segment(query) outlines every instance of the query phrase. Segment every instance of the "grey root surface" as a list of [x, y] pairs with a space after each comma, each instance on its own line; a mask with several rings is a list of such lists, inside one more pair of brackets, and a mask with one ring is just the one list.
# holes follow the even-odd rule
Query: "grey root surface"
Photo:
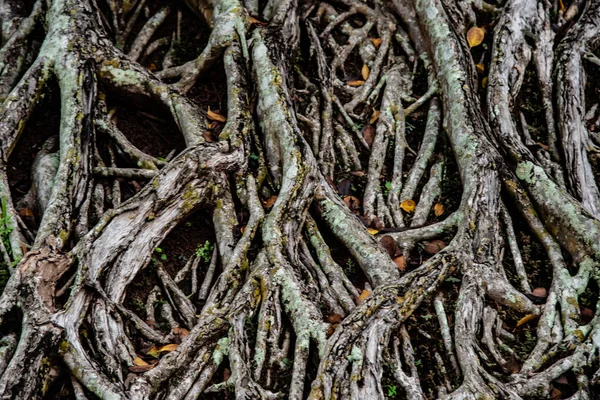
[[[600, 399], [600, 45], [600, 0], [0, 0], [0, 399], [8, 399], [490, 399]], [[482, 35], [482, 43], [472, 43], [473, 33]]]

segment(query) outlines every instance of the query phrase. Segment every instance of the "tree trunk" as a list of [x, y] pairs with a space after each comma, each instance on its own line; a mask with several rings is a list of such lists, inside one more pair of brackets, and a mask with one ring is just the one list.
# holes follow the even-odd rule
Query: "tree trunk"
[[468, 0], [308, 1], [204, 0], [5, 0], [0, 3], [0, 167], [0, 281], [6, 277], [0, 303], [0, 398], [175, 399], [215, 398], [360, 399], [596, 398], [600, 395], [598, 290], [600, 283], [600, 119], [598, 115], [600, 0]]

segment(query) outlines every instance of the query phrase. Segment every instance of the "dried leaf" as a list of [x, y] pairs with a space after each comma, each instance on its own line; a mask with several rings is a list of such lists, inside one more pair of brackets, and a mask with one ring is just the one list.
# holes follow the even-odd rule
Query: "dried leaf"
[[559, 0], [559, 3], [560, 11], [564, 12], [566, 8], [563, 2], [563, 0]]
[[326, 322], [331, 323], [341, 323], [342, 321], [342, 316], [339, 314], [332, 314], [327, 317]]
[[209, 119], [214, 121], [225, 122], [227, 121], [227, 118], [224, 116], [216, 112], [211, 111], [209, 107], [207, 113]]
[[340, 324], [333, 324], [329, 326], [327, 334], [327, 337], [329, 337], [334, 333], [336, 329], [339, 325]]
[[382, 43], [382, 39], [380, 38], [370, 38], [371, 41], [375, 47], [377, 47]]
[[167, 352], [171, 352], [177, 349], [178, 345], [179, 344], [171, 343], [173, 344], [169, 344], [162, 346], [159, 350], [158, 348], [158, 353]]
[[251, 25], [255, 25], [264, 26], [268, 25], [268, 23], [263, 21], [261, 21], [252, 16], [250, 16], [249, 19]]
[[350, 86], [355, 87], [357, 87], [362, 85], [366, 82], [363, 80], [351, 80], [346, 83]]
[[409, 199], [401, 202], [400, 207], [401, 208], [405, 211], [410, 213], [414, 211], [416, 207], [416, 202], [415, 204], [414, 200]]
[[357, 211], [359, 209], [360, 205], [360, 201], [357, 197], [353, 196], [347, 196], [343, 198], [344, 202], [349, 209], [353, 211]]
[[141, 373], [146, 372], [154, 368], [154, 365], [146, 364], [148, 365], [134, 366], [136, 365], [129, 367], [129, 371], [135, 373]]
[[534, 314], [529, 314], [517, 321], [516, 328], [517, 328], [527, 323], [538, 319], [541, 316]]
[[223, 382], [227, 381], [231, 375], [231, 370], [228, 368], [224, 368], [223, 373]]
[[479, 73], [483, 73], [485, 72], [485, 68], [484, 64], [476, 64], [475, 66], [477, 70]]
[[389, 256], [393, 259], [395, 255], [398, 250], [398, 247], [396, 242], [391, 236], [387, 235], [384, 235], [380, 240], [380, 244], [387, 252]]
[[363, 177], [367, 174], [363, 171], [351, 171], [350, 174], [354, 176], [361, 177]]
[[406, 269], [407, 263], [407, 262], [404, 256], [400, 256], [395, 258], [394, 258], [393, 262], [394, 261], [400, 271], [404, 271]]
[[374, 108], [373, 113], [369, 121], [369, 124], [373, 124], [376, 120], [377, 121], [380, 115], [380, 111], [375, 109]]
[[536, 142], [536, 144], [542, 148], [542, 149], [547, 151], [549, 150], [549, 146], [544, 144], [540, 142]]
[[470, 48], [477, 46], [481, 44], [485, 36], [485, 32], [482, 28], [476, 27], [472, 27], [467, 33], [467, 40]]
[[484, 77], [482, 80], [482, 87], [485, 88], [487, 87], [488, 79], [488, 77]]
[[375, 128], [374, 126], [369, 124], [370, 125], [365, 125], [362, 130], [362, 134], [368, 146], [371, 147], [373, 143], [376, 132]]
[[559, 389], [555, 388], [553, 388], [550, 394], [550, 399], [553, 400], [559, 400], [563, 398], [562, 393]]
[[202, 135], [205, 140], [210, 143], [214, 142], [214, 140], [212, 134], [209, 132], [203, 132]]
[[379, 231], [379, 230], [371, 228], [368, 228], [368, 232], [372, 235], [374, 235], [378, 233]]
[[159, 353], [158, 351], [158, 347], [154, 346], [147, 351], [146, 350], [146, 355], [156, 358], [158, 358]]
[[133, 359], [133, 364], [136, 366], [140, 366], [149, 365], [148, 363], [139, 357], [137, 357]]
[[19, 211], [19, 216], [24, 217], [32, 217], [34, 216], [32, 210], [28, 208], [24, 208]]
[[148, 66], [148, 70], [153, 71], [155, 71], [157, 68], [156, 64], [152, 63]]
[[425, 243], [423, 247], [424, 251], [428, 254], [432, 255], [436, 254], [444, 248], [446, 247], [446, 243], [441, 240], [432, 240], [432, 241]]
[[594, 313], [593, 310], [587, 307], [583, 306], [581, 306], [580, 309], [580, 314], [582, 319], [584, 323], [588, 323], [594, 317]]
[[[187, 329], [179, 327], [175, 327], [174, 329], [173, 327], [173, 334], [177, 335], [180, 339], [182, 339], [189, 334], [189, 331]], [[242, 232], [243, 234], [243, 231]]]
[[364, 81], [365, 79], [365, 82], [368, 78], [370, 73], [369, 67], [366, 65], [368, 64], [364, 64], [361, 70], [361, 75]]
[[263, 202], [263, 205], [267, 208], [271, 208], [275, 203], [277, 199], [277, 196], [273, 195]]
[[444, 206], [440, 203], [436, 203], [434, 206], [434, 213], [436, 217], [438, 217], [444, 214], [445, 210]]
[[563, 385], [568, 385], [569, 383], [568, 379], [564, 374], [555, 379], [556, 384], [557, 383]]
[[538, 287], [534, 289], [533, 288], [532, 295], [533, 295], [537, 297], [546, 298], [547, 296], [547, 289], [542, 287]]
[[363, 302], [366, 298], [370, 296], [371, 292], [365, 289], [361, 293], [358, 297], [358, 301], [359, 303]]

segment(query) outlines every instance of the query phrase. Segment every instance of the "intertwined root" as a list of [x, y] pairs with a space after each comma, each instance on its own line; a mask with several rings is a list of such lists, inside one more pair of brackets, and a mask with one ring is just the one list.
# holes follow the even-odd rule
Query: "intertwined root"
[[[397, 393], [408, 398], [511, 398], [556, 396], [558, 379], [578, 386], [562, 393], [590, 399], [598, 379], [598, 307], [582, 308], [583, 294], [599, 281], [600, 231], [597, 177], [587, 152], [600, 144], [588, 127], [598, 106], [585, 111], [585, 58], [593, 64], [600, 3], [572, 1], [558, 19], [566, 33], [555, 48], [550, 6], [544, 1], [509, 0], [501, 9], [487, 3], [428, 0], [389, 3], [268, 1], [266, 6], [250, 0], [186, 1], [213, 28], [207, 45], [197, 58], [174, 65], [184, 11], [152, 2], [37, 0], [28, 11], [19, 2], [7, 1], [0, 10], [3, 46], [0, 50], [0, 179], [2, 264], [12, 273], [0, 298], [0, 397], [7, 398], [65, 395], [78, 397], [190, 399], [233, 391], [238, 398], [382, 398]], [[155, 104], [167, 111], [185, 140], [186, 150], [163, 158], [142, 151], [115, 122], [112, 96]], [[28, 121], [55, 80], [62, 108], [59, 135], [45, 141], [32, 166], [33, 188], [17, 202], [7, 172]], [[200, 208], [211, 213], [216, 244], [194, 252], [176, 272], [155, 257], [164, 239]], [[475, 63], [463, 35], [478, 18], [496, 18], [491, 38], [485, 101], [481, 101]], [[189, 93], [221, 59], [226, 77], [227, 116], [203, 109]], [[526, 125], [531, 116], [518, 110], [529, 70], [535, 70], [543, 106], [544, 143], [536, 143]], [[532, 290], [532, 266], [517, 231], [529, 230], [548, 258], [549, 289], [544, 296]], [[131, 287], [144, 275], [151, 284], [134, 311], [126, 306]], [[520, 325], [537, 320], [537, 329], [527, 350], [519, 343]], [[456, 168], [463, 188], [460, 198], [448, 199], [448, 178]], [[155, 75], [139, 63], [168, 46]], [[174, 32], [152, 41], [170, 17], [176, 23]], [[135, 181], [136, 191], [125, 200], [123, 181]], [[349, 181], [365, 187], [350, 197]], [[42, 42], [34, 40], [40, 28], [46, 31]], [[356, 261], [361, 271], [348, 268]]]

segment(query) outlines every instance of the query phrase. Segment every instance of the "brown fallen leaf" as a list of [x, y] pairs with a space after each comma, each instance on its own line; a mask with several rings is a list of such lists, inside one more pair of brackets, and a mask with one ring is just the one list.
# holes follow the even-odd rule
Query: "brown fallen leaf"
[[173, 344], [169, 344], [165, 345], [158, 349], [158, 353], [169, 352], [171, 352], [177, 349], [178, 345], [179, 344], [171, 343]]
[[358, 302], [361, 303], [367, 298], [369, 297], [371, 293], [370, 291], [365, 289], [361, 293], [358, 297]]
[[346, 83], [350, 86], [355, 87], [357, 87], [362, 85], [366, 82], [363, 80], [351, 80]]
[[341, 323], [342, 321], [342, 316], [339, 314], [332, 314], [327, 317], [326, 322], [331, 323]]
[[34, 216], [32, 210], [28, 208], [24, 208], [19, 211], [19, 216], [24, 217], [32, 217]]
[[231, 370], [228, 368], [224, 368], [223, 373], [223, 382], [227, 381], [230, 378], [231, 374]]
[[423, 247], [424, 251], [428, 254], [432, 255], [436, 254], [444, 248], [446, 247], [446, 243], [441, 240], [431, 240], [433, 241], [426, 242]]
[[353, 196], [344, 196], [343, 200], [347, 207], [354, 212], [358, 211], [360, 207], [360, 201], [357, 197]]
[[249, 19], [251, 25], [267, 26], [268, 24], [267, 22], [261, 21], [252, 16], [250, 16]]
[[363, 171], [351, 171], [350, 174], [354, 176], [361, 177], [367, 176], [365, 175], [367, 174]]
[[375, 109], [374, 108], [373, 113], [369, 121], [369, 124], [372, 124], [377, 121], [380, 115], [380, 111]]
[[380, 244], [387, 252], [389, 256], [393, 259], [395, 255], [398, 250], [398, 247], [396, 241], [389, 235], [384, 235], [380, 240]]
[[263, 201], [263, 205], [267, 208], [271, 208], [275, 203], [277, 199], [277, 196], [274, 195], [270, 197], [267, 200]]
[[366, 142], [369, 147], [372, 147], [376, 132], [375, 127], [369, 124], [364, 126], [362, 130], [362, 134]]
[[155, 71], [157, 68], [156, 64], [152, 63], [148, 66], [148, 70], [153, 71]]
[[176, 335], [181, 339], [182, 339], [189, 334], [189, 331], [187, 329], [179, 327], [175, 327], [172, 331], [174, 335]]
[[401, 272], [405, 270], [407, 265], [407, 262], [404, 256], [399, 256], [393, 259], [394, 262], [397, 266], [398, 268]]
[[211, 133], [209, 132], [203, 132], [202, 135], [205, 140], [210, 143], [214, 142], [214, 139]]
[[414, 211], [416, 207], [416, 204], [414, 200], [409, 199], [401, 202], [400, 207], [402, 209], [405, 211], [410, 213]]
[[371, 41], [374, 46], [377, 47], [382, 43], [382, 39], [380, 38], [370, 38]]
[[594, 315], [594, 311], [588, 307], [582, 306], [580, 308], [580, 313], [582, 321], [582, 322], [587, 323], [591, 321], [593, 319]]
[[226, 122], [227, 120], [228, 119], [224, 116], [216, 112], [210, 110], [210, 108], [208, 108], [207, 114], [209, 119], [214, 120], [212, 121]]
[[475, 66], [477, 71], [480, 73], [484, 73], [485, 72], [485, 68], [484, 64], [476, 64]]
[[369, 67], [366, 65], [368, 64], [364, 64], [361, 70], [361, 75], [364, 81], [365, 79], [365, 82], [368, 78], [370, 73]]
[[440, 203], [436, 203], [434, 206], [434, 213], [436, 217], [438, 217], [444, 214], [445, 210], [445, 207]]
[[533, 295], [537, 297], [544, 298], [548, 297], [547, 296], [547, 289], [546, 289], [542, 287], [538, 287], [534, 289], [533, 288], [532, 295]]
[[148, 363], [139, 357], [135, 357], [133, 360], [133, 364], [136, 366], [140, 366], [149, 365]]
[[129, 367], [129, 371], [135, 373], [141, 373], [146, 372], [154, 368], [154, 365], [146, 364], [147, 365], [142, 365], [138, 366], [136, 365]]
[[482, 43], [485, 36], [485, 32], [482, 28], [476, 27], [472, 27], [467, 33], [467, 41], [468, 43], [470, 48], [480, 45]]
[[327, 334], [327, 337], [329, 337], [334, 333], [336, 329], [339, 325], [340, 324], [333, 324], [329, 326]]
[[539, 319], [540, 316], [535, 314], [529, 314], [519, 320], [516, 325], [516, 328], [518, 328], [523, 325], [529, 322]]
[[559, 400], [563, 398], [562, 393], [559, 389], [555, 388], [553, 388], [550, 394], [550, 399], [553, 400]]

